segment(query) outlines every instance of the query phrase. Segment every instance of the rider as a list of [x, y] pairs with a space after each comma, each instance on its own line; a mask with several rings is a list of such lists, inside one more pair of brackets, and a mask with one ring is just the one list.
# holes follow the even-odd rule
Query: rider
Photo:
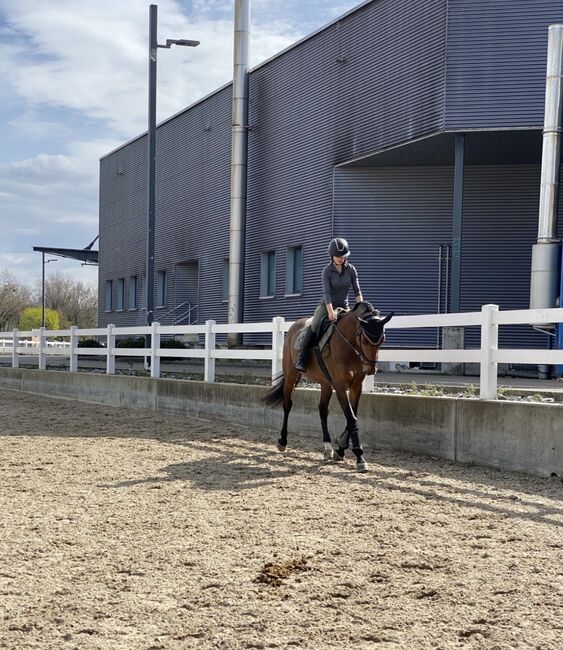
[[353, 288], [356, 302], [364, 301], [359, 285], [357, 272], [354, 266], [348, 263], [347, 259], [350, 254], [350, 250], [347, 241], [342, 238], [333, 238], [328, 245], [327, 252], [331, 259], [330, 263], [323, 269], [322, 276], [323, 297], [315, 311], [310, 324], [306, 329], [302, 342], [300, 351], [294, 367], [303, 373], [306, 369], [310, 348], [312, 347], [318, 334], [319, 325], [326, 316], [331, 322], [337, 319], [336, 308], [348, 308], [348, 295], [351, 287]]

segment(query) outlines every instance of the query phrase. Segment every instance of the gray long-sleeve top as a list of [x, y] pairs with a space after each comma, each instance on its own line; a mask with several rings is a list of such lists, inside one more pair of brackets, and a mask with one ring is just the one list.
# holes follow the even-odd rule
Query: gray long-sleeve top
[[345, 264], [340, 274], [331, 261], [323, 270], [322, 275], [323, 299], [325, 303], [331, 303], [334, 308], [339, 307], [348, 308], [348, 295], [351, 287], [356, 297], [361, 293], [359, 285], [357, 272], [354, 266], [348, 263]]

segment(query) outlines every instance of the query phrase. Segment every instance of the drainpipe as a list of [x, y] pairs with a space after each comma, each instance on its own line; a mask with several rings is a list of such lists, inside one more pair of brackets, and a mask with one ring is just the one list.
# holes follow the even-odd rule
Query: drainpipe
[[562, 106], [563, 38], [563, 25], [556, 24], [549, 27], [545, 108], [538, 230], [538, 239], [532, 250], [531, 288], [530, 295], [530, 308], [551, 308], [556, 306], [560, 288], [560, 242], [557, 236], [557, 217], [559, 190], [561, 116]]
[[[561, 284], [561, 245], [557, 233], [560, 164], [560, 143], [562, 100], [563, 46], [563, 24], [549, 25], [546, 82], [546, 88], [539, 214], [537, 243], [532, 248], [531, 283], [530, 292], [530, 309], [536, 309], [556, 307], [560, 298]], [[538, 365], [539, 377], [549, 379], [551, 372], [550, 366]], [[534, 327], [549, 334], [554, 334], [555, 323]]]
[[[250, 20], [250, 0], [235, 0], [234, 33], [234, 62], [233, 85], [231, 179], [230, 235], [228, 320], [230, 324], [241, 323], [243, 319], [244, 273], [246, 204], [247, 164], [248, 100], [248, 51]], [[228, 340], [230, 346], [240, 345], [242, 339], [241, 334], [230, 334]]]

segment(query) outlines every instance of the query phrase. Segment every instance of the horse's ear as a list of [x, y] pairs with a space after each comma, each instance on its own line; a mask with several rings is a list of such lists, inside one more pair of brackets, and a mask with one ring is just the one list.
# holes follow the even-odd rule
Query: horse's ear
[[394, 314], [394, 312], [392, 312], [389, 314], [383, 319], [382, 323], [383, 325], [390, 321]]

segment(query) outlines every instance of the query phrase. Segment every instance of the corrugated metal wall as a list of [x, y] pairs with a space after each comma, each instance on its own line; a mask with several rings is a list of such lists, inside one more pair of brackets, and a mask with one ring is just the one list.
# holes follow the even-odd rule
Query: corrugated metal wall
[[[247, 237], [247, 283], [245, 295], [245, 318], [249, 321], [264, 320], [280, 314], [291, 319], [311, 312], [321, 297], [320, 272], [327, 261], [326, 246], [333, 234], [331, 219], [333, 167], [335, 163], [436, 131], [443, 122], [443, 71], [445, 36], [446, 4], [443, 0], [424, 0], [416, 3], [405, 0], [381, 0], [368, 5], [253, 72], [250, 79], [250, 120]], [[294, 245], [304, 245], [304, 277], [302, 297], [285, 298], [286, 248]], [[260, 251], [277, 250], [276, 297], [257, 301], [259, 290]]]
[[[453, 167], [412, 167], [366, 168], [339, 168], [335, 178], [335, 229], [349, 240], [352, 252], [350, 260], [358, 268], [363, 296], [384, 313], [392, 311], [399, 314], [436, 313], [438, 299], [439, 245], [451, 242], [451, 218], [453, 202]], [[420, 345], [433, 347], [436, 343], [436, 330], [421, 329], [415, 331], [389, 332], [388, 344], [414, 347]]]
[[[353, 252], [351, 261], [357, 265], [364, 295], [384, 312], [394, 311], [398, 314], [436, 313], [438, 305], [438, 250], [441, 243], [451, 244], [451, 220], [453, 193], [453, 167], [419, 167], [360, 168], [340, 168], [336, 176], [335, 227], [349, 238]], [[467, 166], [465, 171], [461, 291], [461, 311], [478, 311], [484, 303], [498, 304], [501, 309], [528, 309], [529, 303], [531, 248], [537, 237], [540, 169], [538, 165]], [[546, 336], [525, 327], [501, 327], [500, 344], [505, 347], [546, 347]], [[436, 346], [436, 330], [414, 330], [397, 333], [390, 331], [389, 344], [410, 346]], [[479, 346], [479, 331], [467, 329], [466, 347]], [[559, 219], [559, 233], [563, 236], [563, 218]], [[445, 289], [445, 279], [442, 274], [442, 296]]]
[[450, 129], [543, 126], [544, 95], [547, 51], [547, 29], [549, 24], [563, 21], [563, 0], [448, 0], [446, 128]]
[[[166, 307], [154, 311], [156, 321], [179, 303], [198, 295], [198, 287], [182, 287], [182, 278], [175, 276], [183, 273], [181, 263], [198, 263], [200, 282], [199, 298], [204, 298], [198, 309], [199, 321], [209, 318], [226, 320], [227, 306], [222, 301], [222, 259], [228, 256], [229, 244], [228, 226], [230, 193], [231, 86], [229, 86], [159, 127], [157, 141], [156, 189], [155, 271], [167, 270]], [[146, 136], [134, 141], [101, 161], [100, 222], [100, 295], [104, 295], [105, 279], [125, 277], [127, 284], [131, 275], [139, 275], [141, 282], [139, 295], [142, 295], [146, 260], [147, 165], [146, 156]], [[145, 324], [145, 311], [139, 311], [107, 314], [102, 311], [99, 316], [99, 324]]]

